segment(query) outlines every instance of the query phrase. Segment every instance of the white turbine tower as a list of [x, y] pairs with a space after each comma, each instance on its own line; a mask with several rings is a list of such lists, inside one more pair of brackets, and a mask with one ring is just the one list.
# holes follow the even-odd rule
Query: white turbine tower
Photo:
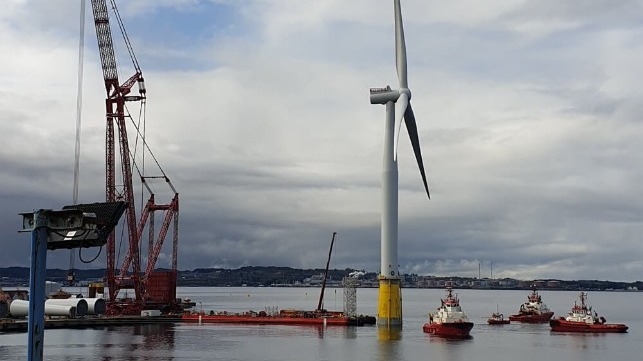
[[399, 85], [399, 89], [383, 88], [370, 88], [370, 104], [386, 104], [385, 142], [384, 147], [382, 183], [382, 213], [381, 236], [381, 264], [379, 280], [378, 325], [389, 326], [401, 326], [402, 319], [401, 281], [398, 266], [397, 246], [398, 240], [398, 176], [397, 153], [398, 141], [402, 118], [404, 119], [427, 195], [430, 196], [423, 164], [415, 118], [410, 102], [411, 93], [408, 87], [406, 51], [400, 4], [400, 0], [394, 0], [395, 24], [396, 63]]

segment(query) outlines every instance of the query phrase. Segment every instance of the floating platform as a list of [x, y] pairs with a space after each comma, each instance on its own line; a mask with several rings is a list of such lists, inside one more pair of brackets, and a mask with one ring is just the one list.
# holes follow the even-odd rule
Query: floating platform
[[[198, 322], [198, 314], [195, 314], [196, 318], [192, 319], [181, 315], [143, 316], [112, 316], [77, 318], [58, 318], [45, 320], [45, 329], [78, 329], [109, 326], [129, 326], [143, 324], [188, 323], [193, 323]], [[282, 324], [298, 324], [323, 325], [323, 319], [311, 319], [291, 318], [278, 320], [277, 318], [264, 318], [258, 322], [245, 322], [239, 319], [228, 318], [228, 323]], [[359, 316], [355, 317], [348, 317], [337, 320], [331, 318], [327, 319], [327, 325], [356, 326], [375, 324], [375, 317], [369, 316]], [[0, 333], [23, 332], [27, 332], [29, 322], [25, 319], [6, 319], [0, 319]], [[209, 321], [203, 320], [204, 323], [208, 322], [213, 323], [212, 317]]]
[[[141, 324], [177, 323], [182, 321], [181, 316], [159, 316], [155, 317], [135, 316], [108, 316], [104, 317], [79, 318], [71, 319], [65, 318], [45, 319], [45, 329], [78, 328], [87, 328], [103, 326], [127, 326]], [[23, 319], [16, 320], [12, 319], [0, 319], [0, 332], [26, 332], [28, 327], [28, 321]]]
[[271, 315], [263, 311], [259, 312], [230, 313], [226, 312], [214, 313], [207, 314], [203, 313], [185, 313], [182, 317], [182, 321], [193, 323], [229, 323], [246, 324], [269, 325], [316, 325], [339, 326], [362, 326], [366, 324], [375, 324], [376, 320], [375, 317], [367, 316], [346, 317], [340, 312], [326, 312], [320, 313], [312, 311], [286, 310], [282, 310], [279, 314]]

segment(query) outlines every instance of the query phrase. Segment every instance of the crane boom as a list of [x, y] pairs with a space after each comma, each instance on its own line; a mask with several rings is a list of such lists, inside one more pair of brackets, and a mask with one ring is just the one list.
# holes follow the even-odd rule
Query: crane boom
[[111, 31], [109, 21], [109, 14], [106, 1], [96, 1], [92, 0], [93, 15], [95, 24], [102, 70], [107, 93], [109, 97], [116, 92], [119, 84], [118, 79], [118, 74]]
[[333, 247], [335, 239], [337, 232], [333, 232], [330, 248], [326, 266], [320, 294], [320, 297], [316, 311], [322, 311], [324, 294], [325, 289], [326, 285], [326, 280], [328, 276], [329, 269], [332, 252]]
[[[132, 184], [132, 178], [129, 147], [125, 119], [125, 101], [129, 101], [130, 97], [126, 98], [119, 83], [118, 74], [106, 0], [92, 0], [92, 6], [105, 87], [107, 95], [106, 106], [107, 133], [106, 138], [106, 198], [108, 202], [114, 201], [118, 198], [128, 203], [126, 218], [129, 240], [128, 255], [136, 260], [133, 264], [133, 268], [131, 277], [137, 300], [142, 292], [139, 280], [140, 266], [136, 235], [136, 214]], [[115, 236], [112, 232], [107, 243], [107, 277], [110, 300], [116, 297], [119, 287], [114, 276], [115, 262]], [[123, 179], [122, 192], [117, 193], [115, 179], [115, 146], [114, 142], [115, 134], [114, 123], [117, 125], [121, 159], [121, 172]], [[146, 95], [142, 92], [140, 97], [130, 100], [141, 100]], [[139, 77], [141, 73], [139, 69], [132, 78]], [[122, 272], [119, 276], [124, 276]]]
[[[171, 185], [174, 197], [168, 205], [156, 205], [151, 188], [146, 185], [150, 195], [150, 200], [141, 215], [141, 219], [137, 222], [132, 175], [132, 161], [127, 132], [126, 119], [130, 118], [125, 106], [125, 102], [140, 101], [143, 107], [146, 99], [146, 90], [141, 70], [136, 59], [114, 0], [110, 0], [111, 6], [122, 34], [135, 70], [134, 74], [120, 85], [118, 74], [117, 64], [108, 12], [107, 0], [91, 0], [106, 95], [106, 201], [123, 200], [127, 202], [126, 223], [129, 246], [117, 276], [116, 271], [116, 261], [115, 233], [110, 234], [107, 243], [107, 266], [106, 277], [109, 294], [109, 304], [115, 304], [119, 290], [123, 288], [134, 288], [136, 302], [132, 305], [126, 305], [111, 313], [134, 313], [141, 309], [151, 296], [143, 299], [143, 294], [147, 295], [151, 292], [146, 287], [146, 283], [153, 271], [168, 228], [174, 217], [173, 263], [174, 285], [176, 276], [176, 256], [178, 237], [178, 194]], [[144, 228], [149, 219], [150, 246], [155, 250], [148, 253], [155, 256], [149, 258], [145, 273], [141, 274], [141, 264], [140, 243]], [[152, 239], [153, 235], [154, 211], [159, 210], [166, 212], [160, 234], [155, 244]], [[122, 183], [117, 190], [116, 181], [116, 160], [115, 137], [118, 134]], [[129, 95], [133, 86], [138, 83], [139, 94], [135, 96]], [[141, 180], [145, 183], [145, 176], [141, 174]], [[148, 146], [143, 137], [143, 145]]]

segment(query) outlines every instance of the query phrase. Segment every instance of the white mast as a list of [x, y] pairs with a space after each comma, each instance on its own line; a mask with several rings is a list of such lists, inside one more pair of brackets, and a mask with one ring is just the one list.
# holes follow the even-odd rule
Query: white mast
[[427, 195], [430, 198], [419, 142], [415, 117], [410, 103], [411, 93], [408, 87], [406, 51], [400, 4], [400, 0], [394, 0], [395, 23], [396, 63], [399, 84], [399, 88], [394, 90], [389, 87], [383, 88], [374, 88], [370, 90], [370, 104], [386, 104], [385, 140], [384, 145], [382, 183], [382, 213], [381, 236], [381, 258], [379, 299], [378, 308], [378, 324], [386, 326], [402, 326], [402, 316], [401, 283], [398, 267], [398, 179], [397, 153], [398, 141], [402, 119], [404, 119]]

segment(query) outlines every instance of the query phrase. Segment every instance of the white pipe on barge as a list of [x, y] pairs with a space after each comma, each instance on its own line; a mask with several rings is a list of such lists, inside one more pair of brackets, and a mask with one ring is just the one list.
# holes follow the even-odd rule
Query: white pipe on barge
[[[49, 304], [46, 301], [45, 306], [45, 316], [62, 316], [70, 318], [76, 318], [76, 307], [71, 305]], [[14, 317], [23, 317], [28, 316], [29, 312], [29, 301], [21, 300], [16, 299], [11, 302], [10, 307], [10, 314]]]
[[81, 317], [85, 317], [88, 313], [89, 308], [87, 299], [81, 298], [73, 298], [61, 299], [53, 298], [45, 300], [45, 306], [49, 304], [50, 305], [55, 305], [72, 306], [76, 307], [76, 316]]
[[102, 298], [82, 298], [87, 301], [88, 307], [87, 315], [101, 315], [105, 313], [106, 311], [106, 301]]

